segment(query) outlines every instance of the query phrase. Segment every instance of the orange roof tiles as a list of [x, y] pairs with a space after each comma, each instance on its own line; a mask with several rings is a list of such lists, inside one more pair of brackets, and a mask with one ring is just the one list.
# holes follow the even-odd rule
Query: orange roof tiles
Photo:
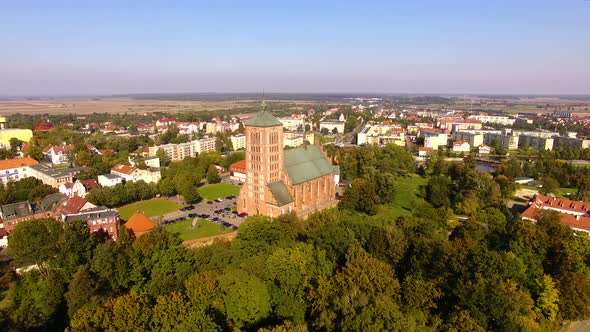
[[125, 174], [130, 175], [134, 172], [135, 172], [136, 168], [131, 166], [120, 164], [116, 164], [118, 165], [113, 166], [112, 171], [113, 171]]
[[229, 170], [232, 171], [241, 173], [245, 173], [246, 171], [246, 160], [242, 160], [232, 164], [229, 166]]
[[590, 217], [588, 213], [590, 210], [590, 202], [584, 202], [550, 197], [542, 195], [535, 195], [532, 200], [529, 206], [521, 215], [523, 218], [532, 219], [537, 219], [537, 214], [538, 210], [552, 210], [560, 212], [561, 220], [559, 221], [563, 224], [571, 227], [590, 231]]
[[133, 232], [134, 236], [139, 236], [151, 230], [156, 227], [156, 224], [150, 219], [142, 212], [137, 212], [125, 223], [125, 227]]
[[83, 207], [88, 201], [84, 198], [77, 196], [73, 196], [67, 201], [66, 202], [62, 209], [62, 214], [66, 215], [69, 214], [75, 214], [80, 212]]
[[39, 162], [29, 157], [24, 157], [22, 158], [17, 158], [4, 160], [0, 160], [0, 170], [15, 168], [26, 166], [30, 166], [39, 164]]

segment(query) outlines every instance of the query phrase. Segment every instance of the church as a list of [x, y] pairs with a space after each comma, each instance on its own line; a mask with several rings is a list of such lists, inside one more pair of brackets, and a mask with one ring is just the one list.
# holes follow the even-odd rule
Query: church
[[294, 211], [300, 218], [305, 218], [312, 213], [336, 205], [335, 168], [328, 160], [319, 146], [305, 144], [299, 148], [283, 150], [283, 127], [281, 122], [264, 109], [244, 123], [246, 140], [245, 146], [246, 178], [241, 188], [237, 203], [239, 212], [245, 212], [249, 215], [263, 215], [274, 217]]

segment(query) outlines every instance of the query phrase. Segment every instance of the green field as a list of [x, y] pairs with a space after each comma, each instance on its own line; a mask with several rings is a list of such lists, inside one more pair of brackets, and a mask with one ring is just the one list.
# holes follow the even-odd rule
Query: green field
[[230, 228], [225, 227], [203, 219], [199, 219], [195, 228], [192, 227], [192, 219], [189, 219], [173, 224], [165, 226], [166, 230], [173, 233], [180, 233], [180, 239], [184, 241], [208, 237], [233, 232]]
[[418, 176], [411, 176], [409, 177], [401, 177], [398, 181], [398, 189], [396, 193], [394, 201], [390, 204], [382, 206], [383, 212], [396, 217], [404, 215], [410, 215], [412, 210], [420, 204], [424, 200], [416, 195], [418, 195], [420, 186], [426, 185], [428, 179]]
[[139, 211], [143, 211], [146, 216], [150, 217], [154, 216], [158, 216], [178, 210], [182, 207], [181, 206], [173, 202], [163, 198], [156, 198], [148, 200], [133, 203], [117, 208], [120, 214], [120, 218], [123, 220], [127, 220], [135, 213]]
[[238, 195], [240, 187], [233, 185], [225, 183], [220, 183], [204, 186], [198, 189], [201, 196], [209, 200], [213, 200], [219, 198], [224, 198], [233, 195]]

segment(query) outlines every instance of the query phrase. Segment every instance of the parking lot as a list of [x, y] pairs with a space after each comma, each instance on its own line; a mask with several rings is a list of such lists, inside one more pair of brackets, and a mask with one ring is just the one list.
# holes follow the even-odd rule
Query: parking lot
[[163, 215], [160, 221], [162, 225], [166, 225], [182, 221], [188, 219], [198, 218], [207, 220], [236, 230], [244, 220], [245, 216], [239, 216], [237, 211], [232, 211], [232, 209], [236, 204], [236, 196], [231, 196], [226, 198], [222, 198], [217, 200], [203, 202], [185, 207], [177, 211]]

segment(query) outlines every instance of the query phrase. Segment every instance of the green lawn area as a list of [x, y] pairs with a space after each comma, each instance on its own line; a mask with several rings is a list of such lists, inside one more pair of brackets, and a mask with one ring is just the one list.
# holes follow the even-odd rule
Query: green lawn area
[[225, 183], [216, 183], [218, 184], [207, 185], [199, 188], [199, 192], [201, 196], [209, 200], [214, 200], [214, 199], [227, 197], [233, 195], [238, 195], [240, 187], [233, 185]]
[[180, 233], [180, 237], [183, 241], [196, 239], [208, 237], [233, 232], [230, 228], [225, 227], [203, 219], [199, 219], [195, 228], [192, 227], [192, 219], [189, 219], [173, 224], [165, 226], [166, 230], [173, 233]]
[[153, 199], [147, 200], [133, 203], [117, 208], [120, 214], [121, 219], [128, 220], [132, 215], [138, 211], [143, 211], [146, 216], [150, 217], [154, 216], [158, 216], [178, 210], [182, 207], [181, 206], [173, 202], [163, 198], [155, 198]]
[[[577, 188], [560, 188], [558, 193], [557, 194], [558, 196], [568, 198], [572, 195], [577, 193]], [[568, 195], [565, 194], [570, 194]]]
[[426, 184], [428, 181], [427, 179], [419, 176], [411, 176], [409, 177], [401, 177], [398, 181], [398, 190], [392, 203], [387, 205], [382, 206], [383, 212], [396, 217], [404, 215], [410, 215], [413, 208], [416, 207], [424, 200], [416, 195], [419, 193], [419, 187]]

